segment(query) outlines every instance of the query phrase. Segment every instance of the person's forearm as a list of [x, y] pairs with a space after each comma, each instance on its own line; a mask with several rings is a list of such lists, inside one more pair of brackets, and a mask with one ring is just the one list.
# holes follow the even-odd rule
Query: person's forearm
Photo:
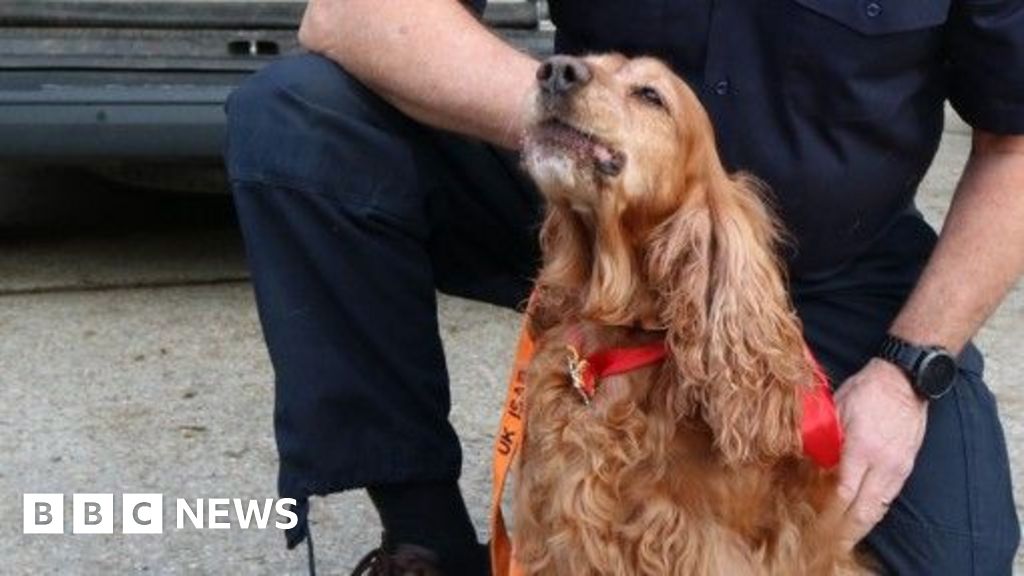
[[329, 57], [393, 105], [415, 119], [429, 125], [479, 138], [512, 149], [519, 145], [528, 98], [537, 65], [533, 59], [515, 49], [493, 34], [456, 0], [310, 0], [299, 34], [300, 42], [308, 49]]
[[958, 352], [989, 317], [1024, 271], [1024, 137], [1005, 137], [976, 133], [971, 156], [957, 190], [935, 251], [914, 291], [892, 326], [892, 333], [912, 342], [941, 345]]

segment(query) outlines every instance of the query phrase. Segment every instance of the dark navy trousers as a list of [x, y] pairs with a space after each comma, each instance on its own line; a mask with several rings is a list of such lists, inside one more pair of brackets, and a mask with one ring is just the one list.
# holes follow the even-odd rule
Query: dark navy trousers
[[[450, 403], [445, 360], [438, 332], [436, 290], [511, 307], [523, 303], [538, 265], [537, 227], [542, 208], [538, 195], [508, 152], [415, 123], [369, 91], [341, 68], [317, 55], [285, 58], [255, 75], [232, 95], [228, 105], [229, 131], [226, 161], [247, 250], [261, 321], [276, 376], [274, 425], [280, 457], [279, 492], [299, 500], [303, 521], [308, 497], [375, 484], [459, 478], [461, 447], [448, 418]], [[905, 489], [867, 543], [891, 574], [1009, 575], [1020, 534], [1012, 493], [1006, 448], [993, 397], [982, 380], [983, 358], [972, 345], [962, 355], [959, 379], [952, 393], [931, 404], [925, 442]], [[837, 383], [869, 360], [913, 285], [935, 242], [935, 234], [915, 212], [907, 211], [862, 257], [827, 277], [795, 279], [791, 288], [809, 343]], [[304, 536], [304, 521], [288, 538], [293, 546]]]

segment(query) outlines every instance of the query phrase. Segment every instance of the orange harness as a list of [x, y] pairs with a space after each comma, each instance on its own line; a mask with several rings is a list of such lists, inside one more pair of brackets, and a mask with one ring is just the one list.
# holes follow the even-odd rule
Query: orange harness
[[[501, 503], [507, 477], [521, 444], [525, 425], [525, 371], [534, 354], [534, 344], [524, 324], [520, 334], [497, 439], [494, 448], [491, 508], [491, 559], [493, 576], [522, 576], [522, 569], [514, 560], [508, 531], [503, 517]], [[802, 415], [801, 428], [804, 454], [822, 468], [831, 468], [839, 462], [842, 443], [842, 433], [827, 376], [807, 348], [814, 370], [815, 386], [802, 394]], [[601, 377], [628, 372], [664, 359], [667, 353], [664, 343], [658, 343], [630, 348], [612, 348], [599, 351], [584, 358], [580, 357], [578, 344], [568, 346], [568, 371], [574, 386], [587, 404], [593, 398]]]

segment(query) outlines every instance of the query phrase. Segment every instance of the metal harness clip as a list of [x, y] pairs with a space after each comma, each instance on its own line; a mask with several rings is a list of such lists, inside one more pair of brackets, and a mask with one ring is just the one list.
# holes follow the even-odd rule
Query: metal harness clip
[[568, 356], [567, 357], [567, 365], [574, 389], [578, 392], [586, 405], [589, 405], [591, 399], [585, 384], [585, 374], [588, 368], [588, 364], [587, 360], [581, 358], [578, 350], [573, 345], [567, 345]]

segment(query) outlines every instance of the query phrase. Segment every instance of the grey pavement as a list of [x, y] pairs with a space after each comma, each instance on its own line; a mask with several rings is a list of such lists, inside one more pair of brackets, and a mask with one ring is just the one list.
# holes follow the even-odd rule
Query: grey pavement
[[[305, 550], [285, 551], [279, 531], [174, 529], [173, 498], [225, 497], [263, 498], [274, 497], [276, 462], [272, 433], [272, 373], [259, 328], [238, 236], [223, 198], [183, 198], [107, 191], [78, 174], [54, 174], [26, 183], [24, 170], [0, 169], [0, 402], [0, 574], [302, 574], [305, 570]], [[441, 297], [441, 325], [452, 374], [453, 421], [462, 438], [465, 454], [464, 489], [483, 538], [485, 534], [491, 444], [519, 318], [516, 314], [482, 304]], [[67, 509], [75, 492], [142, 492], [165, 494], [165, 534], [157, 536], [119, 534], [119, 518], [113, 535], [30, 536], [21, 534], [21, 495], [26, 492], [64, 492]], [[1024, 291], [1018, 287], [978, 337], [988, 357], [988, 381], [1000, 400], [1020, 503], [1024, 501], [1024, 389], [1018, 384], [1024, 369]], [[379, 529], [367, 499], [353, 492], [315, 500], [312, 519], [321, 573], [346, 574], [361, 554], [376, 544]], [[953, 123], [923, 187], [920, 203], [932, 222], [939, 223], [969, 147], [969, 135]], [[1018, 555], [1018, 571], [1024, 572], [1024, 556]]]

